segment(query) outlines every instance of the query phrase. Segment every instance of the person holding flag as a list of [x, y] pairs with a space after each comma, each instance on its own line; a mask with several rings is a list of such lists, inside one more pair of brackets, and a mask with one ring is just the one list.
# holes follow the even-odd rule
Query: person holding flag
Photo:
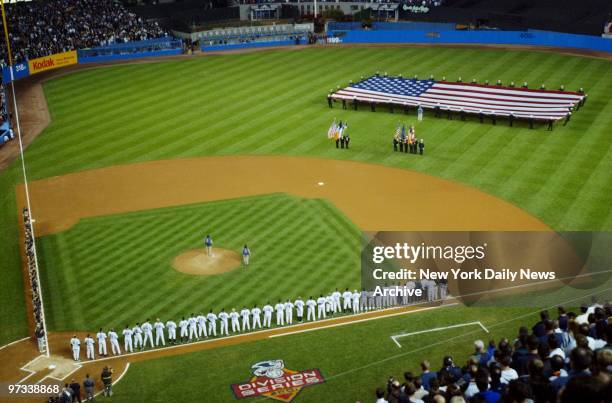
[[333, 139], [335, 134], [335, 132], [337, 129], [336, 119], [335, 117], [328, 131], [327, 135], [328, 139]]
[[411, 125], [409, 129], [409, 135], [410, 149], [411, 153], [416, 154], [417, 152], [417, 142], [415, 134], [415, 129], [413, 125]]
[[393, 138], [393, 149], [395, 153], [398, 149], [398, 144], [403, 148], [400, 141], [401, 128], [400, 127], [399, 123], [398, 121], [398, 125], [395, 131]]

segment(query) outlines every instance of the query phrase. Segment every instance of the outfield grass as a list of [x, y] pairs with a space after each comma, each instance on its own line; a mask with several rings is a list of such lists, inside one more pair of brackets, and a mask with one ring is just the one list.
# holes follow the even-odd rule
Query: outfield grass
[[[249, 307], [276, 301], [329, 293], [337, 287], [359, 288], [359, 230], [328, 201], [315, 199], [308, 200], [282, 194], [271, 195], [152, 210], [121, 215], [85, 219], [68, 231], [40, 238], [39, 249], [48, 325], [51, 330], [94, 330], [111, 327], [120, 328], [150, 318], [173, 319], [177, 321], [193, 312]], [[188, 249], [203, 248], [203, 239], [209, 231], [213, 236], [216, 247], [239, 251], [246, 241], [253, 252], [250, 267], [212, 276], [199, 276], [180, 273], [171, 267], [171, 259]]]
[[[44, 85], [54, 123], [25, 152], [32, 180], [85, 169], [150, 160], [211, 155], [255, 154], [298, 155], [348, 159], [412, 169], [473, 185], [520, 206], [556, 229], [611, 230], [612, 181], [609, 129], [612, 125], [612, 64], [607, 61], [547, 53], [498, 50], [430, 48], [365, 48], [311, 49], [293, 52], [273, 51], [94, 69], [52, 80]], [[325, 97], [329, 89], [378, 70], [392, 74], [458, 77], [521, 82], [528, 81], [533, 87], [545, 82], [550, 89], [563, 84], [569, 89], [585, 87], [590, 97], [585, 107], [575, 114], [567, 127], [559, 126], [551, 133], [539, 128], [481, 125], [475, 120], [465, 122], [432, 119], [428, 113], [424, 122], [417, 123], [415, 117], [383, 112], [328, 110]], [[88, 238], [71, 237], [66, 232], [42, 247], [47, 307], [58, 313], [51, 300], [59, 297], [73, 305], [73, 311], [51, 315], [52, 328], [60, 329], [72, 322], [85, 328], [83, 308], [98, 309], [96, 317], [87, 312], [87, 328], [105, 318], [104, 308], [87, 301], [99, 293], [112, 298], [107, 304], [127, 306], [117, 288], [146, 274], [140, 266], [125, 279], [106, 268], [107, 278], [51, 251], [63, 249], [91, 264], [97, 263], [77, 250], [83, 245], [95, 250]], [[1, 202], [0, 223], [8, 225], [1, 235], [2, 295], [17, 301], [9, 312], [2, 310], [3, 331], [0, 341], [26, 335], [18, 262], [13, 180], [18, 174], [17, 163], [0, 175]], [[416, 124], [418, 136], [425, 138], [427, 146], [425, 159], [390, 152], [390, 137], [399, 120]], [[324, 138], [333, 117], [349, 121], [353, 150], [340, 153]], [[145, 237], [158, 252], [151, 251], [150, 258], [163, 255], [169, 239], [188, 244], [199, 241], [178, 239], [178, 231], [166, 239], [161, 231], [150, 230]], [[109, 245], [113, 231], [86, 234]], [[125, 310], [144, 315], [149, 313], [136, 301]], [[135, 244], [125, 244], [116, 249], [128, 255]], [[149, 268], [149, 263], [135, 255], [135, 261]], [[76, 276], [69, 275], [64, 266], [74, 267]], [[177, 305], [185, 309], [188, 303], [176, 300]], [[90, 281], [94, 279], [104, 281], [105, 287]], [[103, 260], [112, 268], [116, 261]], [[14, 329], [6, 337], [4, 328]], [[61, 280], [52, 284], [51, 276]]]

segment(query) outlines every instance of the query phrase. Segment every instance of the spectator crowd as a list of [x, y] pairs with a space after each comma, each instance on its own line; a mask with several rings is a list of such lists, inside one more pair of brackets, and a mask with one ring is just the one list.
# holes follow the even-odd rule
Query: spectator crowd
[[[121, 4], [108, 0], [40, 0], [42, 1], [21, 2], [5, 5], [10, 42], [14, 63], [21, 61], [77, 49], [101, 46], [110, 44], [159, 38], [167, 34], [155, 23], [149, 23], [126, 9]], [[2, 64], [8, 64], [7, 50], [4, 41], [1, 41]]]
[[444, 357], [439, 370], [433, 371], [428, 361], [421, 362], [421, 374], [406, 372], [402, 382], [392, 377], [388, 380], [387, 385], [376, 390], [376, 403], [445, 403], [497, 403], [555, 403], [599, 403], [610, 402], [612, 398], [612, 324], [608, 322], [612, 316], [612, 306], [609, 302], [605, 306], [594, 303], [589, 306], [581, 306], [579, 314], [568, 312], [562, 307], [558, 307], [558, 318], [552, 319], [547, 311], [540, 312], [540, 320], [530, 329], [522, 326], [513, 340], [503, 338], [496, 343], [492, 339], [487, 345], [481, 340], [474, 341], [474, 351], [460, 368], [450, 355]]
[[40, 353], [45, 352], [47, 348], [45, 340], [45, 328], [42, 316], [42, 308], [40, 296], [40, 287], [38, 283], [38, 277], [34, 247], [34, 239], [32, 234], [32, 230], [29, 210], [25, 207], [22, 212], [24, 224], [25, 246], [26, 260], [30, 282], [30, 286], [32, 297], [32, 303], [35, 326], [35, 335]]

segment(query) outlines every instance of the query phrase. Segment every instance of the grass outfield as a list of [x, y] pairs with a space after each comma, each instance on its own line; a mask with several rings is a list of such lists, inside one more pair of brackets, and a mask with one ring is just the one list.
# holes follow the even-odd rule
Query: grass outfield
[[[94, 331], [101, 327], [123, 328], [127, 324], [143, 322], [147, 317], [179, 320], [190, 313], [235, 308], [239, 310], [245, 305], [263, 305], [268, 302], [329, 293], [337, 287], [359, 288], [359, 259], [360, 231], [332, 205], [324, 200], [308, 200], [282, 194], [269, 195], [146, 211], [116, 216], [106, 216], [83, 220], [70, 230], [40, 238], [39, 247], [49, 330], [73, 330]], [[180, 273], [171, 267], [172, 258], [189, 249], [203, 248], [203, 239], [208, 231], [213, 235], [216, 247], [240, 251], [246, 241], [254, 254], [248, 270], [240, 269], [213, 276], [197, 276]]]
[[[556, 229], [612, 229], [612, 215], [608, 206], [612, 204], [612, 160], [608, 133], [612, 123], [612, 64], [607, 61], [546, 53], [498, 50], [430, 48], [366, 48], [307, 49], [299, 51], [272, 51], [93, 69], [50, 81], [44, 86], [54, 123], [26, 150], [30, 178], [36, 179], [92, 168], [148, 160], [208, 155], [257, 154], [307, 155], [331, 158], [343, 158], [407, 168], [470, 184], [518, 205]], [[563, 84], [569, 89], [585, 87], [590, 97], [585, 108], [576, 113], [567, 127], [557, 126], [554, 132], [507, 126], [431, 119], [429, 115], [417, 127], [417, 136], [425, 138], [427, 146], [425, 158], [390, 153], [390, 137], [399, 119], [415, 124], [416, 118], [382, 112], [328, 110], [324, 97], [329, 89], [378, 70], [382, 72], [469, 78], [523, 82], [536, 86], [545, 81], [550, 89]], [[9, 224], [9, 230], [0, 232], [1, 262], [5, 281], [1, 287], [2, 295], [14, 295], [22, 286], [17, 270], [17, 236], [12, 178], [18, 176], [17, 162], [0, 179], [1, 189], [0, 222]], [[339, 154], [324, 137], [333, 117], [349, 121], [353, 150]], [[12, 336], [0, 336], [3, 341], [25, 334], [25, 322], [16, 312], [23, 312], [23, 299], [17, 298], [10, 311], [0, 310], [0, 321], [16, 330]]]

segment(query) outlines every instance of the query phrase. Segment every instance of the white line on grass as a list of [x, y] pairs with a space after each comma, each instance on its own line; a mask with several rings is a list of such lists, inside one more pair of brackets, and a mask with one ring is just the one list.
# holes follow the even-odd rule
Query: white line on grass
[[270, 335], [268, 338], [272, 338], [281, 337], [294, 334], [309, 332], [314, 331], [347, 325], [369, 321], [379, 319], [386, 318], [420, 312], [435, 309], [453, 306], [458, 305], [458, 302], [449, 304], [432, 307], [421, 308], [419, 309], [401, 312], [396, 313], [382, 316], [378, 316], [351, 321], [350, 321], [312, 328], [283, 333]]
[[31, 337], [24, 337], [24, 338], [17, 340], [15, 340], [7, 344], [0, 347], [0, 351], [1, 350], [15, 344], [26, 340], [30, 338]]
[[413, 332], [400, 334], [391, 336], [390, 337], [394, 343], [399, 347], [397, 348], [402, 348], [401, 344], [397, 340], [397, 339], [425, 333], [445, 330], [474, 325], [479, 325], [486, 333], [490, 333], [485, 326], [479, 321], [474, 321], [476, 322], [471, 322], [458, 324], [442, 327]]
[[[124, 370], [118, 378], [113, 382], [112, 383], [113, 386], [117, 384], [124, 376], [127, 372], [129, 368], [130, 364], [129, 362], [125, 364], [127, 365], [126, 366]], [[101, 390], [94, 394], [94, 397], [96, 397], [100, 395], [100, 394], [104, 392], [104, 389]]]

